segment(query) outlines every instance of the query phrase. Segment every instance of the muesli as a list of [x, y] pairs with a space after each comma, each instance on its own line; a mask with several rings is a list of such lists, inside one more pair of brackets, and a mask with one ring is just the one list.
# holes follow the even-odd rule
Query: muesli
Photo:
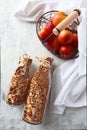
[[30, 80], [29, 69], [31, 65], [32, 61], [33, 60], [29, 58], [27, 54], [25, 54], [19, 58], [19, 63], [18, 67], [15, 72], [13, 76], [10, 84], [10, 88], [8, 93], [7, 98], [6, 100], [8, 104], [13, 105], [21, 105], [25, 102], [27, 94], [29, 87]]
[[51, 84], [51, 74], [50, 72], [51, 66], [53, 59], [49, 57], [45, 58], [38, 58], [38, 59], [40, 62], [41, 63], [38, 69], [35, 73], [32, 79], [31, 78], [30, 87], [28, 93], [28, 94], [26, 102], [24, 109], [23, 116], [23, 120], [24, 120], [30, 123], [37, 124], [42, 122], [46, 106], [49, 92]]

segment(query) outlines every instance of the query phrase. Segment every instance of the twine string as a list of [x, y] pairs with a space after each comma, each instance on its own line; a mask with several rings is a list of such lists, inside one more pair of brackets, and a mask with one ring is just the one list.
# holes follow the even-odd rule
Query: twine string
[[21, 73], [23, 75], [24, 75], [26, 71], [28, 59], [31, 58], [27, 56], [29, 55], [25, 54], [19, 58], [19, 67], [22, 67], [23, 69]]
[[48, 61], [46, 57], [36, 57], [36, 58], [41, 64], [43, 66], [51, 68], [50, 61]]

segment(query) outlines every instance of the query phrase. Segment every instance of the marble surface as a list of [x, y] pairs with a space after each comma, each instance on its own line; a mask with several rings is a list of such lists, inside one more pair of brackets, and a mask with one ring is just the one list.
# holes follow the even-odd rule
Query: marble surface
[[[8, 0], [10, 1], [5, 0], [1, 0], [0, 3], [0, 32], [1, 60], [1, 90], [0, 115], [0, 130], [54, 130], [83, 129], [87, 129], [87, 118], [86, 113], [87, 115], [87, 109], [86, 107], [80, 108], [67, 108], [64, 114], [65, 115], [61, 115], [53, 114], [49, 113], [47, 109], [43, 123], [39, 125], [32, 125], [25, 122], [21, 119], [22, 114], [23, 106], [19, 107], [12, 107], [6, 104], [5, 97], [6, 99], [7, 92], [11, 78], [11, 77], [17, 66], [17, 64], [19, 56], [25, 53], [28, 53], [26, 54], [31, 55], [32, 58], [35, 59], [35, 56], [50, 56], [54, 58], [54, 65], [59, 65], [63, 63], [64, 61], [55, 57], [42, 46], [36, 34], [36, 24], [27, 22], [23, 22], [18, 20], [14, 17], [14, 13], [16, 9], [20, 4], [20, 2], [23, 0]], [[34, 60], [33, 66], [31, 68], [31, 77], [35, 71], [37, 67], [37, 62], [36, 64]], [[86, 7], [87, 3], [87, 1], [85, 0], [82, 3], [82, 7]]]

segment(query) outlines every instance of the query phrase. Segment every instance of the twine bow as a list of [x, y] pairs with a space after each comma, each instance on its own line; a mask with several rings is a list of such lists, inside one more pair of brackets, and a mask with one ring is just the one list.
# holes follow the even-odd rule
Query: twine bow
[[22, 67], [23, 69], [21, 74], [24, 75], [26, 71], [28, 59], [31, 58], [27, 56], [29, 55], [25, 54], [19, 58], [19, 67]]
[[19, 58], [19, 66], [24, 66], [28, 60], [28, 56], [29, 55], [25, 54]]
[[47, 60], [47, 57], [36, 57], [36, 58], [41, 64], [41, 65], [46, 67], [51, 68], [50, 61]]

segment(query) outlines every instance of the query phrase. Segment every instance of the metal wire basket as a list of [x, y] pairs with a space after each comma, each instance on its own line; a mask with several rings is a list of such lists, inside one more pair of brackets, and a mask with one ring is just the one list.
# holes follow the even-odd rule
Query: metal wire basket
[[[56, 12], [59, 12], [57, 10], [53, 10], [48, 12], [47, 12], [42, 15], [38, 20], [36, 26], [36, 31], [37, 35], [43, 46], [53, 54], [59, 58], [61, 58], [67, 60], [77, 58], [79, 55], [78, 48], [74, 49], [73, 54], [71, 57], [67, 58], [65, 58], [58, 53], [59, 52], [55, 50], [57, 49], [53, 50], [55, 51], [49, 50], [49, 48], [48, 48], [46, 43], [48, 38], [50, 37], [48, 36], [43, 40], [39, 37], [38, 32], [41, 31], [42, 28], [48, 24], [51, 19], [52, 21], [52, 19], [54, 16]], [[71, 32], [75, 33], [79, 33], [77, 31], [78, 26], [80, 23], [78, 18], [76, 19], [65, 28], [67, 29], [68, 28]], [[58, 42], [58, 40], [56, 44], [58, 44], [56, 46], [58, 46], [59, 43]]]

